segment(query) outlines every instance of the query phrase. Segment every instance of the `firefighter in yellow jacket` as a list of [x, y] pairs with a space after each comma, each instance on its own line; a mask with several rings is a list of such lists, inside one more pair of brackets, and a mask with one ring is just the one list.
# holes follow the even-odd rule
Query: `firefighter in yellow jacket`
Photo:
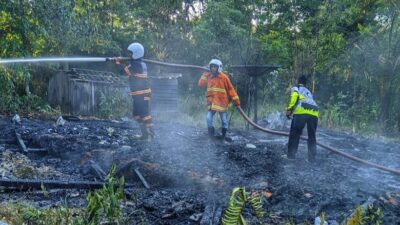
[[316, 103], [313, 98], [312, 94], [305, 86], [307, 82], [307, 78], [304, 74], [298, 78], [298, 84], [292, 87], [291, 90], [290, 100], [288, 104], [287, 109], [286, 115], [289, 119], [293, 116], [290, 130], [288, 148], [288, 152], [287, 157], [290, 159], [294, 159], [298, 148], [299, 140], [303, 129], [307, 124], [308, 140], [308, 162], [314, 162], [316, 155], [316, 132], [318, 121], [319, 109]]
[[[153, 128], [152, 118], [150, 114], [150, 103], [151, 91], [148, 79], [147, 72], [147, 68], [146, 64], [141, 60], [144, 55], [144, 50], [143, 46], [139, 43], [133, 43], [128, 46], [127, 50], [132, 53], [132, 58], [127, 66], [123, 68], [124, 72], [128, 77], [130, 89], [129, 95], [133, 96], [132, 97], [133, 105], [133, 117], [140, 125], [142, 135], [138, 138], [142, 140], [151, 141], [154, 135]], [[120, 64], [120, 60], [118, 58], [114, 58], [116, 64]]]
[[206, 95], [208, 111], [207, 115], [207, 119], [208, 133], [210, 137], [214, 137], [215, 133], [215, 129], [213, 125], [213, 118], [216, 112], [218, 112], [220, 116], [222, 127], [221, 131], [222, 135], [218, 138], [224, 139], [226, 135], [228, 128], [227, 113], [229, 101], [229, 97], [234, 103], [236, 107], [240, 105], [240, 100], [228, 76], [221, 71], [223, 66], [221, 61], [217, 59], [212, 59], [209, 64], [210, 71], [203, 73], [198, 83], [198, 87], [207, 87]]

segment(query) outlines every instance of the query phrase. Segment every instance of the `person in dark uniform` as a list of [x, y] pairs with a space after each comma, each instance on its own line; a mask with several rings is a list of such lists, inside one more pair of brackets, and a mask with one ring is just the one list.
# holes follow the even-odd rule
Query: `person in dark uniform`
[[316, 152], [316, 132], [318, 121], [319, 109], [315, 101], [314, 101], [312, 93], [305, 86], [307, 83], [307, 78], [304, 74], [298, 78], [297, 85], [294, 85], [291, 90], [290, 100], [287, 107], [286, 115], [289, 119], [293, 116], [289, 135], [288, 152], [287, 157], [290, 159], [294, 159], [298, 148], [300, 137], [303, 129], [307, 124], [308, 140], [308, 162], [315, 162]]
[[[132, 58], [127, 66], [123, 68], [125, 74], [128, 76], [130, 89], [129, 95], [131, 95], [133, 102], [133, 117], [140, 125], [142, 135], [138, 137], [134, 137], [142, 140], [151, 141], [154, 136], [152, 118], [150, 114], [150, 107], [151, 91], [147, 74], [147, 67], [142, 59], [144, 55], [144, 48], [140, 43], [136, 43], [136, 42], [129, 45], [127, 49], [129, 51], [132, 53]], [[121, 64], [121, 60], [118, 58], [114, 58], [116, 64]]]

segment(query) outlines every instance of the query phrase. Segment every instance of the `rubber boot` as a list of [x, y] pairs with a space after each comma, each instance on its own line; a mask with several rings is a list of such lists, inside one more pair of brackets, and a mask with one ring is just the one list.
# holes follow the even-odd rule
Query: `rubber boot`
[[135, 135], [133, 138], [137, 140], [147, 140], [149, 136], [149, 134], [147, 130], [147, 128], [145, 124], [140, 124], [141, 135]]
[[227, 131], [227, 128], [222, 128], [222, 139], [225, 139]]
[[225, 140], [226, 132], [227, 132], [227, 128], [221, 128], [221, 135], [216, 136], [217, 139], [220, 140]]
[[208, 127], [208, 133], [210, 137], [210, 138], [214, 138], [215, 132], [215, 128], [213, 127]]
[[154, 137], [154, 134], [153, 127], [146, 127], [146, 134], [147, 136], [146, 141], [150, 142]]

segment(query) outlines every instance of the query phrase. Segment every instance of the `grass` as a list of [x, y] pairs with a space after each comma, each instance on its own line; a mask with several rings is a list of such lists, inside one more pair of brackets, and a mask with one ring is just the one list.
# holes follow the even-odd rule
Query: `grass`
[[101, 189], [88, 193], [87, 198], [87, 205], [85, 209], [78, 209], [70, 208], [65, 205], [59, 205], [55, 207], [44, 209], [37, 209], [27, 204], [21, 204], [3, 203], [0, 209], [0, 220], [4, 221], [10, 224], [27, 224], [50, 225], [75, 225], [100, 224], [107, 220], [107, 224], [120, 224], [122, 213], [121, 202], [125, 200], [124, 189], [124, 180], [122, 176], [119, 180], [114, 177], [116, 167], [113, 165], [109, 173], [106, 178], [106, 182]]

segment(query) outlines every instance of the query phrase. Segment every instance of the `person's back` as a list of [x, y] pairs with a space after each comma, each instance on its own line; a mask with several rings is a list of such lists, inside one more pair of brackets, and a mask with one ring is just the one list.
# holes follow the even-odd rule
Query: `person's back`
[[294, 159], [298, 148], [299, 140], [303, 129], [307, 124], [308, 142], [308, 160], [311, 162], [315, 161], [316, 153], [316, 132], [318, 121], [319, 109], [314, 99], [312, 94], [305, 86], [307, 82], [307, 77], [303, 75], [298, 78], [298, 84], [292, 87], [291, 91], [290, 100], [288, 105], [286, 114], [288, 118], [293, 116], [290, 131], [289, 138], [288, 151], [287, 158]]

